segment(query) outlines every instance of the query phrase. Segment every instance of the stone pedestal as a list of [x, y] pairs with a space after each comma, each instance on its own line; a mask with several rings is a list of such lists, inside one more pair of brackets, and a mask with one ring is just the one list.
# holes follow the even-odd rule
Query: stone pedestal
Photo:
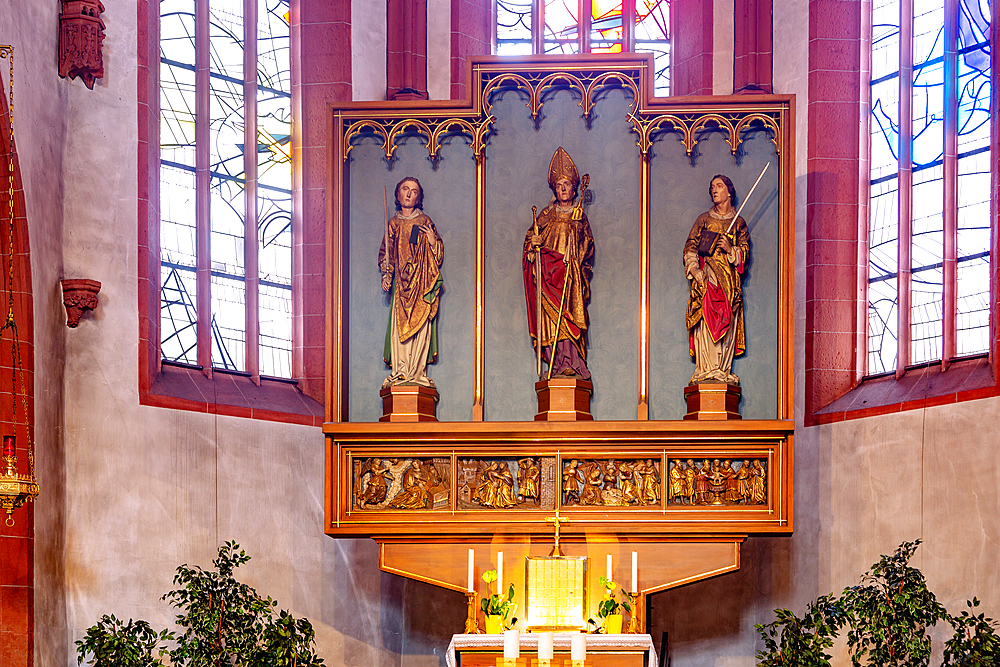
[[739, 403], [741, 396], [741, 386], [719, 383], [701, 383], [685, 387], [684, 392], [688, 412], [684, 415], [684, 420], [723, 420], [742, 419], [739, 410]]
[[380, 390], [380, 395], [383, 402], [383, 414], [378, 421], [385, 422], [405, 422], [436, 421], [436, 404], [439, 398], [437, 390], [433, 388], [414, 385], [394, 385]]
[[554, 378], [550, 380], [543, 380], [535, 383], [535, 387], [538, 398], [538, 414], [534, 416], [535, 421], [576, 421], [593, 420], [590, 410], [590, 400], [593, 390], [593, 383], [587, 380], [572, 378]]

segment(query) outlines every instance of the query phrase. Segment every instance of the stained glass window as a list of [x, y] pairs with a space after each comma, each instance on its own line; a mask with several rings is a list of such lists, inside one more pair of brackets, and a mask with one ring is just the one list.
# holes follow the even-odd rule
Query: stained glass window
[[900, 372], [907, 366], [983, 353], [989, 350], [990, 280], [990, 119], [991, 109], [990, 28], [991, 0], [901, 0], [874, 0], [872, 4], [868, 320], [868, 373]]
[[669, 95], [670, 59], [669, 0], [547, 0], [496, 0], [496, 54], [501, 55], [602, 53], [653, 52], [655, 60], [654, 89], [659, 96]]
[[[161, 352], [164, 360], [188, 364], [203, 364], [256, 376], [291, 377], [291, 168], [290, 151], [289, 0], [211, 0], [196, 5], [195, 0], [161, 0], [160, 7], [160, 135]], [[246, 62], [256, 61], [256, 68], [245, 71]]]

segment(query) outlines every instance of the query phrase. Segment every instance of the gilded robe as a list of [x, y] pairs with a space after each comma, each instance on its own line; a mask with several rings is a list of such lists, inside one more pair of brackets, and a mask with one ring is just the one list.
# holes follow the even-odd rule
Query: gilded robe
[[[690, 380], [691, 385], [706, 380], [739, 384], [739, 378], [732, 373], [732, 359], [745, 352], [742, 278], [749, 256], [749, 231], [743, 218], [739, 216], [733, 229], [735, 241], [731, 252], [727, 253], [722, 247], [718, 237], [726, 232], [732, 220], [732, 214], [725, 218], [718, 214], [713, 209], [700, 215], [692, 227], [683, 250], [683, 259], [687, 276], [691, 282], [686, 315], [686, 326], [690, 333], [690, 354], [695, 357], [696, 369]], [[696, 268], [705, 272], [705, 281], [702, 285], [693, 277]]]
[[[592, 276], [595, 251], [594, 241], [587, 215], [583, 215], [581, 220], [572, 220], [572, 207], [563, 210], [555, 204], [545, 208], [538, 216], [538, 233], [542, 240], [541, 259], [542, 313], [539, 327], [536, 308], [535, 267], [532, 259], [533, 251], [530, 242], [535, 229], [529, 227], [523, 246], [523, 271], [529, 332], [535, 345], [541, 338], [544, 356], [552, 359], [554, 376], [571, 367], [576, 376], [590, 380], [590, 373], [586, 363], [586, 334], [588, 326], [587, 304], [590, 298], [590, 281]], [[556, 336], [556, 331], [564, 285], [563, 315], [554, 356], [550, 354]]]
[[427, 386], [434, 386], [426, 374], [426, 365], [436, 359], [437, 349], [436, 319], [443, 282], [440, 271], [444, 250], [443, 243], [435, 230], [435, 242], [429, 241], [427, 235], [416, 228], [420, 225], [434, 226], [432, 220], [419, 209], [406, 219], [399, 212], [388, 221], [388, 252], [384, 238], [379, 253], [378, 262], [384, 276], [387, 272], [392, 275], [390, 315], [386, 332], [383, 359], [393, 370], [386, 383], [410, 382]]

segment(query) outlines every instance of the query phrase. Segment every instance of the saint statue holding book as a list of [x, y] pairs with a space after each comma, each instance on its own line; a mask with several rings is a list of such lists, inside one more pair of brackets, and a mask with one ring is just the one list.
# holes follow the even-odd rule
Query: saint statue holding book
[[696, 367], [689, 384], [712, 382], [739, 385], [739, 378], [732, 372], [733, 358], [745, 352], [742, 276], [748, 263], [750, 238], [745, 220], [738, 216], [734, 207], [736, 194], [732, 181], [727, 176], [715, 175], [710, 182], [709, 194], [714, 204], [712, 208], [699, 216], [692, 227], [683, 250], [683, 260], [687, 277], [691, 282], [686, 317], [690, 348]]
[[423, 192], [418, 179], [406, 176], [395, 188], [396, 215], [386, 219], [383, 239], [378, 256], [378, 264], [382, 277], [381, 288], [391, 294], [389, 319], [382, 358], [391, 368], [391, 375], [383, 382], [383, 388], [393, 385], [414, 385], [434, 387], [434, 382], [427, 376], [427, 364], [435, 360], [437, 352], [436, 318], [443, 284], [440, 269], [443, 259], [444, 247], [432, 221], [422, 210]]

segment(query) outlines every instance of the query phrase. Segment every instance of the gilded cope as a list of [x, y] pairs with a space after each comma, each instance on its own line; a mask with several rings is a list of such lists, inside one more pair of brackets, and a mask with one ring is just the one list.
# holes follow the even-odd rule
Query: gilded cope
[[422, 212], [423, 192], [418, 180], [409, 176], [397, 184], [395, 191], [397, 213], [387, 221], [383, 240], [378, 257], [383, 290], [391, 293], [389, 320], [386, 333], [383, 358], [393, 371], [382, 387], [397, 384], [414, 384], [433, 387], [434, 383], [427, 375], [427, 365], [436, 358], [437, 348], [436, 318], [443, 284], [440, 269], [443, 260], [444, 246], [430, 218]]
[[[589, 221], [580, 204], [574, 205], [580, 180], [576, 167], [566, 151], [559, 147], [550, 162], [548, 181], [554, 196], [526, 233], [523, 249], [523, 271], [529, 330], [534, 347], [541, 341], [543, 358], [548, 360], [554, 375], [579, 377], [588, 381], [591, 377], [586, 361], [586, 337], [588, 326], [587, 305], [590, 299], [590, 282], [593, 271], [595, 247]], [[541, 313], [537, 313], [536, 268], [540, 268]], [[540, 257], [540, 267], [535, 266], [536, 252]]]
[[689, 383], [718, 382], [739, 385], [739, 377], [732, 373], [733, 357], [745, 353], [742, 277], [749, 258], [750, 235], [744, 218], [735, 216], [733, 205], [736, 195], [732, 182], [727, 176], [717, 175], [711, 179], [709, 191], [714, 206], [696, 219], [683, 249], [683, 260], [687, 276], [691, 282], [685, 322], [689, 331], [690, 353], [695, 359], [696, 367]]

